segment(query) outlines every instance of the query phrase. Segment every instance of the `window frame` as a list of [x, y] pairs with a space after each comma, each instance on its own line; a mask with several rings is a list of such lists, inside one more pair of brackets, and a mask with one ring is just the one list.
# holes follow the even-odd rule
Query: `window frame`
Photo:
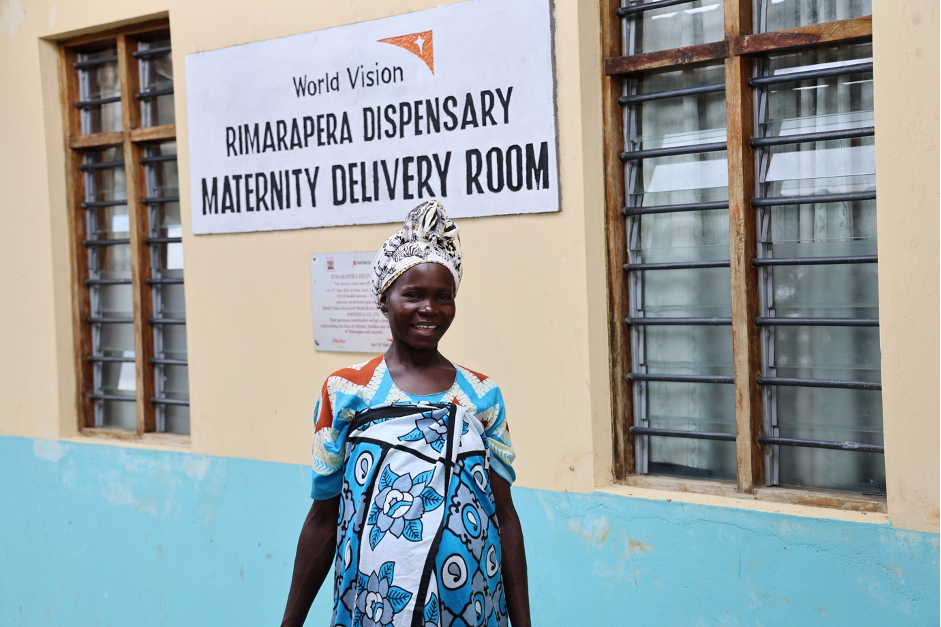
[[[176, 124], [142, 127], [142, 99], [135, 96], [139, 91], [139, 64], [135, 52], [137, 38], [150, 38], [161, 33], [170, 36], [169, 19], [163, 18], [59, 41], [59, 81], [64, 130], [71, 289], [73, 348], [75, 362], [78, 429], [82, 435], [127, 439], [147, 439], [175, 445], [189, 445], [191, 435], [157, 431], [155, 400], [155, 379], [152, 287], [148, 280], [151, 276], [148, 207], [144, 202], [147, 190], [146, 163], [141, 163], [148, 145], [176, 140]], [[94, 386], [92, 325], [87, 322], [91, 315], [91, 301], [89, 289], [90, 271], [86, 241], [85, 179], [79, 167], [83, 161], [83, 151], [117, 147], [123, 154], [126, 188], [133, 308], [133, 324], [135, 359], [135, 430], [95, 426]], [[122, 130], [82, 135], [80, 100], [79, 76], [74, 65], [80, 54], [104, 46], [116, 47], [121, 101]]]
[[[604, 0], [601, 5], [603, 73], [604, 159], [611, 386], [612, 393], [613, 473], [616, 482], [633, 486], [869, 512], [886, 512], [886, 497], [821, 490], [765, 486], [765, 452], [758, 439], [764, 432], [762, 389], [758, 381], [762, 371], [761, 330], [753, 321], [760, 316], [759, 273], [751, 261], [757, 257], [758, 223], [751, 201], [756, 194], [755, 173], [755, 151], [751, 146], [755, 123], [755, 92], [749, 85], [756, 57], [847, 44], [872, 41], [872, 15], [764, 33], [753, 33], [753, 0], [723, 0], [725, 40], [627, 56], [621, 55], [623, 21], [616, 14], [621, 0]], [[631, 76], [699, 67], [724, 63], [728, 168], [729, 222], [737, 483], [635, 474], [635, 442], [630, 430], [634, 414], [631, 384], [631, 333], [624, 321], [630, 317], [628, 273], [623, 269], [627, 261], [627, 234], [621, 209], [625, 206], [624, 165], [618, 157], [624, 148], [623, 108], [617, 100], [622, 94], [622, 80]]]

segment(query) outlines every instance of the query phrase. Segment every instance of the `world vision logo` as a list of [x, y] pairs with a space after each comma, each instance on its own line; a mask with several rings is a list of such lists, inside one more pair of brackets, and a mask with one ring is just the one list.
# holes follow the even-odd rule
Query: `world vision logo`
[[397, 46], [415, 55], [425, 62], [425, 63], [434, 76], [433, 35], [433, 31], [429, 30], [423, 32], [377, 40], [381, 43], [386, 43]]

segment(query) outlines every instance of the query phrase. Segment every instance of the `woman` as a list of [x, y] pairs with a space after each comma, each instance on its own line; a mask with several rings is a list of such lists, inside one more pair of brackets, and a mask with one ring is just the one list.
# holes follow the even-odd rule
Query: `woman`
[[300, 534], [291, 587], [282, 626], [301, 626], [330, 568], [334, 567], [334, 625], [356, 627], [481, 625], [503, 627], [508, 617], [514, 627], [530, 626], [526, 564], [521, 526], [510, 493], [514, 455], [507, 428], [501, 391], [489, 378], [451, 363], [438, 350], [438, 344], [455, 317], [455, 298], [462, 276], [462, 256], [458, 228], [447, 217], [441, 204], [434, 200], [411, 210], [403, 227], [385, 242], [374, 261], [373, 290], [379, 308], [389, 321], [393, 343], [383, 356], [336, 372], [326, 380], [317, 406], [313, 458], [312, 506]]

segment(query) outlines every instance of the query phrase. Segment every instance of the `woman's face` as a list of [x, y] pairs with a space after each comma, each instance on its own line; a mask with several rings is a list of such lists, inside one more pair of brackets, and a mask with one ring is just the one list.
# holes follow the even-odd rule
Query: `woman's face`
[[409, 269], [394, 281], [380, 298], [380, 309], [388, 318], [393, 339], [419, 350], [436, 349], [438, 343], [451, 324], [455, 315], [454, 282], [450, 271], [443, 265], [436, 263], [423, 263]]

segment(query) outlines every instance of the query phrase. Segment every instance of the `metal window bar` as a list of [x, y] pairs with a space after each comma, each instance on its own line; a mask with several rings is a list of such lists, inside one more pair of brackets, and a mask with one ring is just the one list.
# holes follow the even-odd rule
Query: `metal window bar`
[[836, 202], [848, 202], [870, 200], [876, 200], [876, 191], [870, 191], [868, 192], [859, 192], [832, 194], [822, 194], [806, 196], [778, 197], [773, 198], [765, 197], [755, 198], [751, 200], [751, 207], [756, 208], [779, 206], [809, 204], [827, 203]]
[[72, 63], [73, 69], [83, 70], [101, 66], [111, 63], [116, 63], [119, 58], [115, 55], [111, 56], [80, 60]]
[[85, 359], [90, 362], [115, 363], [135, 363], [135, 357], [110, 356], [98, 355], [90, 355]]
[[775, 266], [812, 265], [862, 264], [873, 263], [878, 263], [878, 255], [864, 255], [866, 256], [812, 257], [788, 258], [756, 258], [752, 260], [752, 265], [756, 267]]
[[91, 170], [116, 168], [124, 166], [124, 160], [117, 160], [119, 161], [99, 162], [87, 162], [79, 165], [78, 169], [83, 172]]
[[668, 270], [693, 269], [715, 268], [730, 267], [730, 260], [709, 260], [707, 261], [681, 262], [645, 263], [629, 263], [623, 264], [624, 271], [645, 271]]
[[82, 245], [87, 248], [118, 245], [125, 245], [130, 243], [129, 238], [122, 238], [118, 239], [99, 240], [98, 239], [92, 240], [83, 240]]
[[684, 212], [710, 210], [727, 210], [729, 206], [728, 200], [722, 201], [682, 204], [666, 205], [639, 207], [632, 207], [630, 206], [622, 208], [621, 212], [625, 217], [655, 214]]
[[186, 324], [185, 318], [154, 317], [150, 317], [152, 318], [148, 318], [148, 323], [155, 326], [160, 325], [182, 325]]
[[618, 157], [622, 162], [669, 156], [675, 156], [723, 151], [727, 149], [727, 142], [713, 142], [700, 144], [630, 151], [621, 152]]
[[143, 240], [145, 244], [151, 245], [160, 244], [182, 243], [182, 237], [148, 237]]
[[93, 324], [133, 324], [134, 320], [133, 317], [117, 317], [95, 316], [90, 316], [85, 318], [86, 323]]
[[152, 404], [159, 405], [168, 405], [189, 406], [189, 401], [184, 399], [177, 399], [158, 397], [152, 397], [150, 400]]
[[750, 144], [753, 148], [766, 147], [802, 143], [818, 142], [857, 138], [861, 138], [874, 136], [875, 132], [874, 126], [820, 132], [799, 134], [757, 138], [751, 140]]
[[876, 318], [822, 318], [788, 317], [760, 316], [755, 318], [754, 322], [758, 327], [775, 326], [826, 326], [849, 327], [875, 327], [879, 326], [879, 320]]
[[728, 441], [734, 442], [736, 438], [735, 433], [709, 432], [701, 432], [678, 430], [663, 429], [644, 427], [637, 427], [633, 426], [628, 430], [635, 435], [646, 435], [709, 440]]
[[126, 199], [121, 200], [101, 201], [90, 201], [82, 202], [81, 206], [86, 209], [94, 209], [106, 207], [118, 206], [122, 206], [128, 204]]
[[759, 76], [749, 80], [750, 87], [764, 87], [777, 84], [847, 75], [848, 74], [865, 73], [873, 71], [873, 62], [853, 64], [802, 72], [795, 72], [783, 74]]
[[862, 390], [881, 390], [881, 383], [877, 382], [863, 381], [826, 380], [820, 379], [773, 377], [758, 376], [756, 379], [759, 385], [770, 386], [802, 387], [825, 388], [853, 389]]
[[89, 394], [89, 396], [92, 400], [101, 401], [118, 401], [135, 402], [136, 398], [133, 396], [115, 395], [111, 394], [97, 393], [98, 392]]
[[135, 98], [139, 100], [147, 100], [159, 97], [160, 96], [169, 95], [175, 93], [172, 87], [168, 88], [155, 90], [149, 90], [135, 93]]
[[177, 196], [164, 196], [146, 197], [142, 199], [142, 204], [153, 204], [172, 203], [179, 202], [180, 198], [177, 194]]
[[622, 96], [618, 98], [618, 104], [622, 106], [657, 100], [664, 99], [724, 91], [725, 87], [724, 83], [715, 83], [706, 85], [656, 92], [637, 94], [626, 96]]
[[161, 358], [152, 358], [148, 361], [152, 364], [159, 365], [188, 366], [188, 360], [175, 359]]
[[[843, 448], [843, 443], [837, 443], [780, 437], [777, 411], [779, 386], [865, 390], [881, 390], [881, 384], [867, 381], [844, 381], [785, 377], [778, 377], [775, 362], [775, 328], [781, 326], [878, 326], [878, 319], [800, 318], [780, 318], [775, 316], [774, 303], [773, 268], [781, 266], [878, 263], [877, 255], [803, 258], [774, 258], [771, 245], [771, 208], [783, 206], [866, 201], [876, 199], [876, 191], [823, 194], [786, 197], [770, 197], [770, 185], [766, 180], [770, 159], [770, 147], [782, 145], [874, 136], [874, 127], [861, 128], [773, 137], [767, 135], [766, 121], [769, 110], [769, 87], [774, 85], [833, 77], [872, 71], [873, 63], [852, 63], [836, 67], [769, 75], [769, 59], [757, 57], [755, 61], [755, 75], [748, 84], [756, 90], [756, 108], [754, 136], [750, 143], [755, 150], [757, 197], [751, 200], [751, 206], [756, 209], [759, 237], [757, 257], [751, 261], [759, 275], [759, 288], [762, 314], [754, 320], [761, 329], [761, 374], [756, 381], [763, 387], [762, 394], [765, 434], [757, 439], [764, 448], [767, 485], [780, 485], [780, 446], [799, 446], [859, 451], [852, 446], [873, 447], [870, 452], [882, 452], [880, 447], [845, 442], [850, 448]], [[766, 16], [763, 11], [755, 17], [759, 32], [765, 32]], [[767, 3], [758, 3], [764, 8]]]
[[632, 317], [626, 318], [625, 323], [630, 326], [683, 326], [698, 325], [719, 326], [726, 325], [730, 326], [732, 322], [731, 318], [715, 317], [658, 318], [642, 317]]
[[84, 279], [84, 285], [89, 286], [114, 285], [132, 285], [132, 279]]
[[151, 286], [156, 285], [161, 285], [184, 284], [184, 278], [149, 278], [145, 280], [146, 284]]
[[171, 52], [172, 48], [171, 46], [163, 46], [161, 47], [147, 48], [132, 52], [132, 56], [137, 59], [146, 59], [151, 57], [158, 56]]
[[140, 163], [145, 165], [170, 161], [177, 161], [177, 154], [169, 154], [167, 155], [158, 155], [143, 157], [139, 159]]
[[734, 377], [730, 376], [708, 375], [689, 375], [667, 374], [637, 373], [628, 373], [627, 378], [632, 381], [674, 382], [675, 383], [705, 383], [728, 384], [734, 384]]
[[800, 447], [815, 448], [873, 453], [884, 453], [884, 447], [880, 445], [852, 442], [839, 442], [816, 440], [788, 438], [765, 436], [759, 436], [758, 440], [759, 444], [768, 445], [776, 445]]
[[85, 100], [80, 100], [74, 103], [75, 108], [85, 109], [106, 104], [121, 102], [121, 96], [114, 96], [112, 97], [108, 97]]
[[642, 4], [638, 3], [616, 9], [615, 13], [618, 18], [632, 18], [637, 15], [647, 11], [676, 5], [689, 3], [694, 0], [658, 0]]

